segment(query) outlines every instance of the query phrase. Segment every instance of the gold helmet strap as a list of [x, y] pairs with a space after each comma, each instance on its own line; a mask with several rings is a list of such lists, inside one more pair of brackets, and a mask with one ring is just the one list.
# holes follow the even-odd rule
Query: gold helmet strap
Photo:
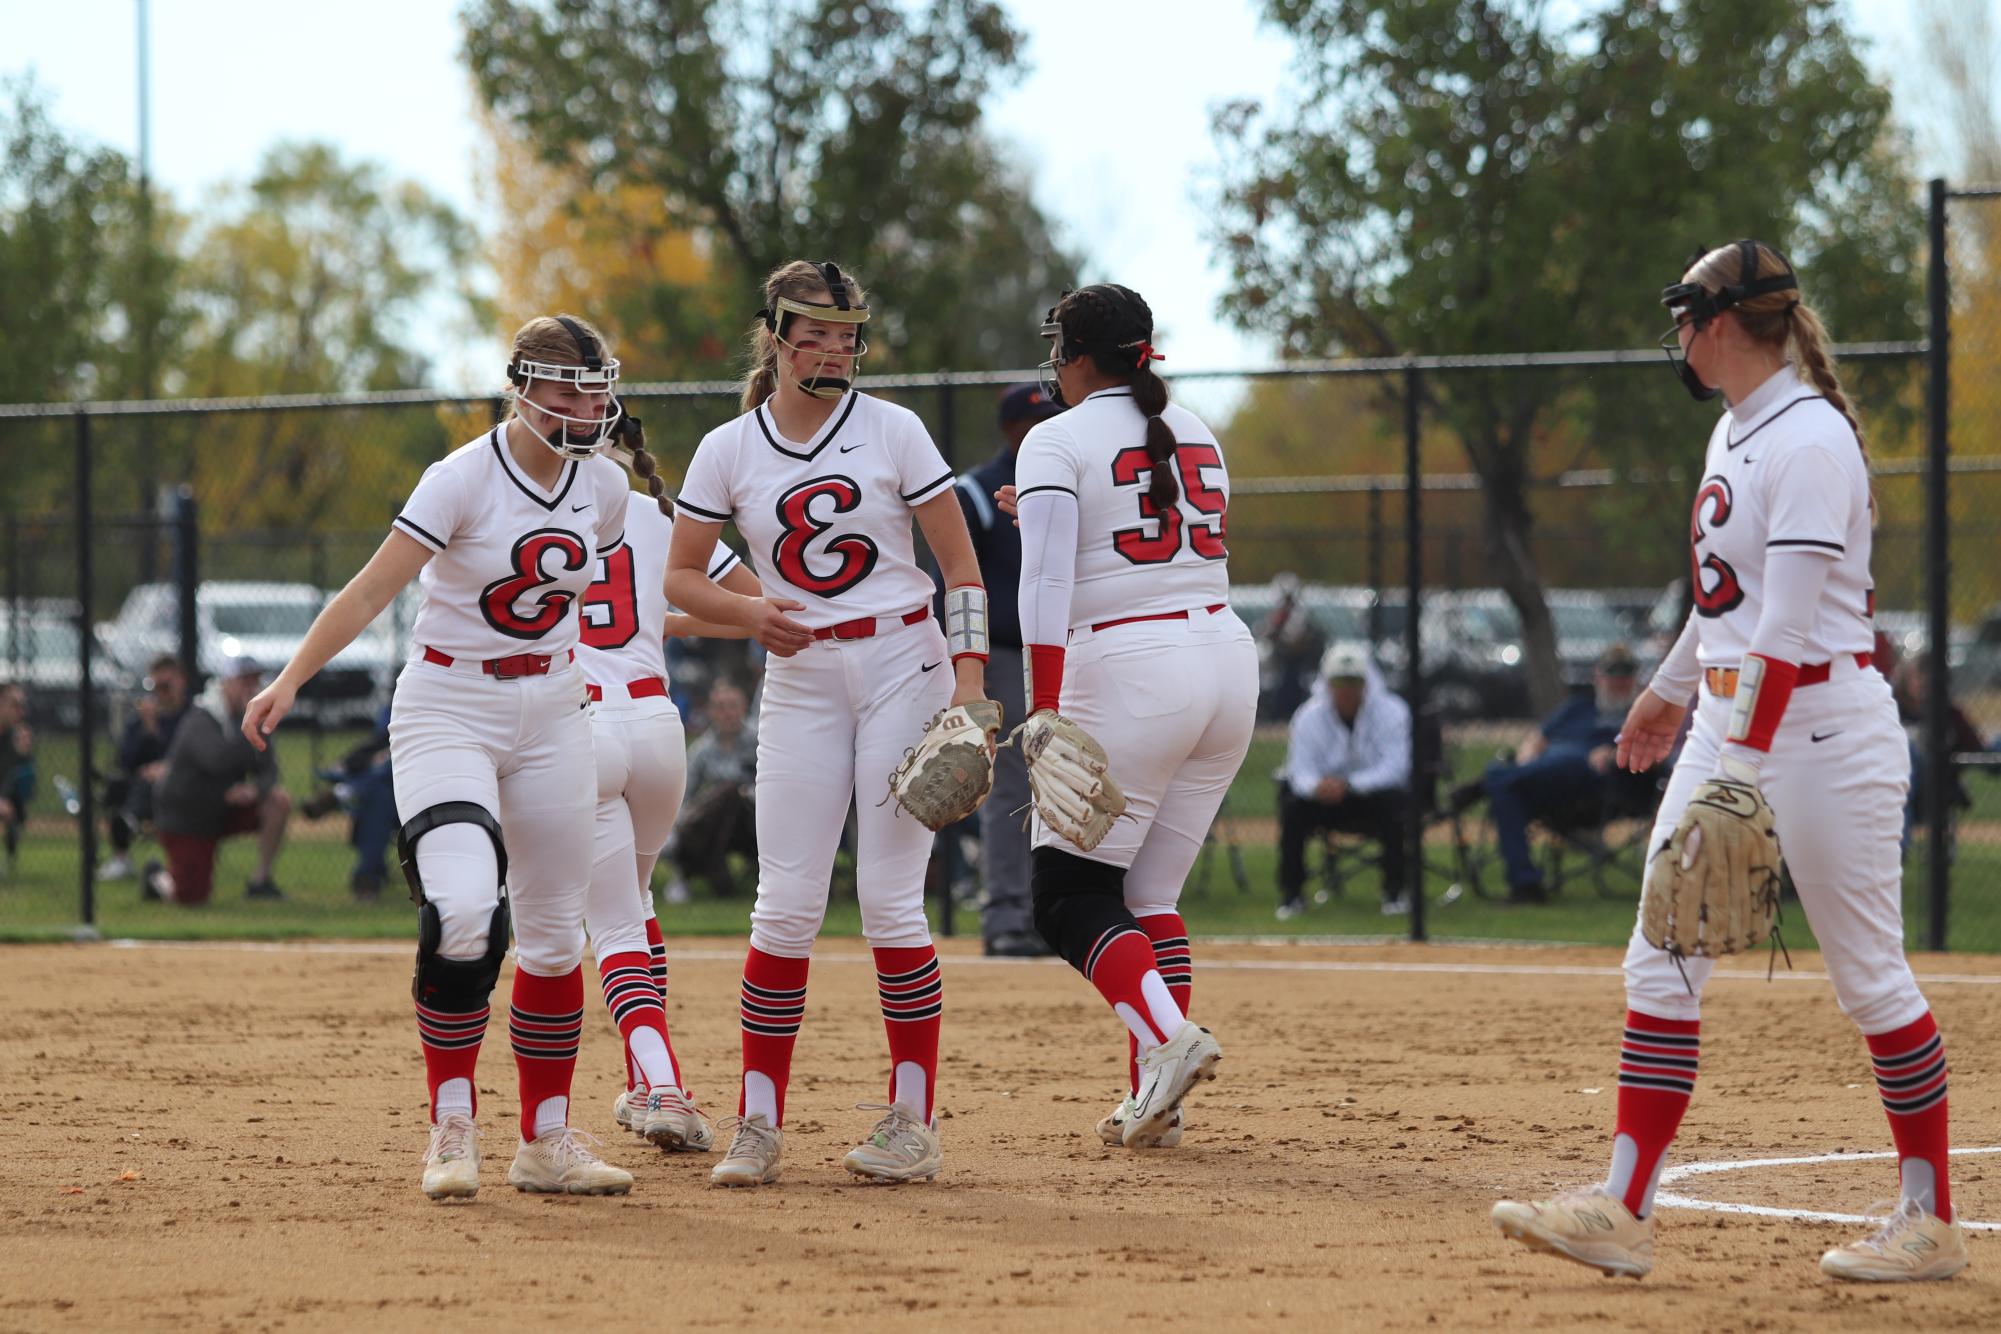
[[[812, 353], [818, 349], [802, 348], [785, 337], [784, 330], [790, 315], [831, 323], [864, 325], [870, 317], [869, 306], [853, 304], [849, 299], [850, 284], [837, 266], [829, 262], [818, 265], [831, 297], [827, 302], [811, 302], [785, 296], [776, 297], [770, 306], [760, 310], [758, 315], [779, 345], [790, 351]], [[819, 374], [796, 382], [801, 390], [816, 397], [837, 400], [853, 386], [851, 377]], [[857, 370], [861, 356], [867, 352], [867, 342], [858, 329], [853, 351], [829, 354], [826, 359], [851, 360], [850, 376]]]

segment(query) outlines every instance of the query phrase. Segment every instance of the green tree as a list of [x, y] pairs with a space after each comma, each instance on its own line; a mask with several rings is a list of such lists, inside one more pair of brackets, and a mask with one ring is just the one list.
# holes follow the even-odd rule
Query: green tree
[[[1918, 327], [1914, 264], [1920, 215], [1898, 166], [1887, 92], [1870, 78], [1832, 0], [1614, 0], [1581, 9], [1520, 0], [1266, 0], [1265, 15], [1297, 42], [1295, 101], [1274, 115], [1249, 102], [1223, 108], [1216, 122], [1227, 165], [1216, 237], [1233, 274], [1226, 310], [1246, 328], [1276, 335], [1289, 354], [1397, 355], [1542, 351], [1649, 344], [1668, 322], [1656, 300], [1694, 246], [1753, 234], [1786, 248], [1801, 266], [1808, 293], [1843, 338], [1909, 337]], [[1535, 700], [1547, 706], [1559, 691], [1553, 629], [1533, 540], [1532, 466], [1539, 443], [1560, 427], [1618, 441], [1685, 440], [1689, 467], [1712, 410], [1690, 404], [1663, 374], [1645, 386], [1627, 374], [1597, 378], [1539, 370], [1428, 377], [1426, 410], [1453, 430], [1481, 481], [1492, 572], [1522, 614]]]
[[[710, 290], [660, 281], [651, 323], [672, 329], [683, 312], [706, 318], [719, 300], [747, 328], [756, 287], [771, 268], [791, 258], [834, 258], [852, 267], [881, 297], [870, 340], [889, 363], [919, 370], [1019, 361], [1024, 332], [1075, 272], [1032, 200], [1021, 170], [1006, 162], [980, 129], [980, 102], [1017, 61], [1020, 38], [993, 0], [930, 0], [921, 6], [887, 0], [561, 0], [468, 0], [463, 13], [466, 55], [482, 98], [550, 163], [579, 171], [593, 188], [623, 192], [643, 186], [666, 224], [707, 238], [714, 261]], [[733, 335], [713, 347], [726, 358], [735, 351]]]

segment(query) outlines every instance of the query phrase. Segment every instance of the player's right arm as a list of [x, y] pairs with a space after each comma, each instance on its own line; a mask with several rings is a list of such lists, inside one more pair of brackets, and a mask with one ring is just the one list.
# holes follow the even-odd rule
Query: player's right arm
[[791, 599], [744, 595], [721, 586], [708, 575], [710, 558], [721, 534], [722, 524], [698, 518], [684, 509], [677, 517], [669, 547], [665, 589], [670, 602], [692, 618], [718, 625], [739, 627], [779, 657], [790, 657], [813, 642], [811, 630], [784, 613], [802, 609], [804, 605]]
[[[692, 638], [735, 639], [747, 638], [749, 633], [745, 626], [708, 621], [688, 614], [670, 612], [665, 619], [665, 632], [669, 637]], [[762, 587], [747, 566], [737, 561], [720, 578], [712, 580], [726, 591], [752, 598], [762, 598]]]
[[265, 750], [265, 739], [292, 708], [298, 689], [334, 656], [351, 643], [430, 560], [434, 552], [400, 530], [393, 529], [369, 561], [320, 613], [286, 667], [247, 706], [242, 725], [243, 735], [260, 751]]

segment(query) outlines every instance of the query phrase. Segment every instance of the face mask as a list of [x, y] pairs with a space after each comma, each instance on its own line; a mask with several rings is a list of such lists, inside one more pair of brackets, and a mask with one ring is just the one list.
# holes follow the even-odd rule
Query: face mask
[[[557, 454], [570, 459], [590, 458], [608, 441], [622, 413], [613, 389], [619, 376], [619, 361], [603, 357], [598, 341], [576, 321], [566, 316], [556, 317], [576, 343], [580, 361], [576, 364], [530, 360], [517, 357], [508, 367], [508, 377], [515, 387], [517, 416], [530, 433]], [[597, 416], [581, 417], [563, 413], [533, 400], [529, 395], [536, 379], [573, 386], [584, 392], [607, 394], [604, 406]], [[525, 404], [555, 422], [552, 435], [537, 428], [522, 410]]]
[[[1746, 300], [1780, 291], [1797, 290], [1796, 276], [1788, 263], [1785, 273], [1726, 285], [1713, 293], [1699, 283], [1684, 281], [1669, 286], [1662, 291], [1661, 303], [1676, 315], [1676, 324], [1659, 342], [1680, 382], [1698, 402], [1713, 399], [1720, 390], [1705, 385], [1688, 364], [1685, 355], [1680, 355], [1679, 332], [1683, 324], [1691, 324], [1697, 333], [1706, 331], [1714, 317]], [[1739, 275], [1753, 275], [1757, 272], [1759, 243], [1749, 238], [1738, 241]], [[1699, 249], [1698, 256], [1709, 252]]]
[[[871, 316], [867, 305], [855, 305], [849, 300], [850, 284], [837, 265], [825, 261], [817, 266], [831, 299], [826, 303], [805, 301], [783, 296], [775, 298], [772, 305], [756, 312], [780, 347], [794, 353], [818, 354], [819, 349], [799, 346], [787, 340], [782, 331], [790, 316], [802, 316], [813, 320], [863, 326]], [[867, 351], [867, 343], [858, 326], [854, 350], [824, 356], [815, 375], [795, 382], [802, 391], [822, 399], [837, 399], [850, 391], [861, 358]], [[845, 363], [848, 376], [827, 373], [828, 363]]]

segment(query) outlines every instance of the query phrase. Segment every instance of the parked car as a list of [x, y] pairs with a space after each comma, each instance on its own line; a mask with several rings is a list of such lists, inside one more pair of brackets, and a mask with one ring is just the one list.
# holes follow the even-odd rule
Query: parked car
[[[75, 730], [81, 723], [79, 611], [75, 604], [61, 599], [35, 599], [14, 603], [0, 603], [0, 680], [22, 685], [28, 694], [30, 719], [63, 730]], [[101, 636], [97, 640], [91, 673], [98, 716], [108, 724], [110, 706], [126, 682]]]
[[[1953, 686], [1956, 693], [1984, 692], [2001, 690], [2001, 604], [1996, 604], [1983, 615], [1953, 672]], [[1950, 645], [1947, 657], [1951, 660]]]
[[[289, 660], [316, 616], [331, 595], [309, 584], [241, 581], [207, 581], [195, 591], [200, 669], [205, 676], [214, 673], [225, 658], [246, 655], [273, 673]], [[331, 660], [300, 693], [294, 713], [299, 720], [324, 726], [369, 726], [388, 696], [398, 663], [389, 638], [371, 627]], [[114, 620], [103, 627], [100, 634], [127, 673], [141, 675], [154, 657], [179, 649], [178, 595], [172, 584], [156, 583], [134, 587]]]

